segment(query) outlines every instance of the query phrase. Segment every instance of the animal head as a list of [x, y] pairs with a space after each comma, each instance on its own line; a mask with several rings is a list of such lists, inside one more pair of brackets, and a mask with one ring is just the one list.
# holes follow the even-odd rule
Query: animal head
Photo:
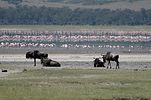
[[28, 59], [29, 58], [33, 58], [33, 52], [30, 51], [26, 53], [26, 58]]

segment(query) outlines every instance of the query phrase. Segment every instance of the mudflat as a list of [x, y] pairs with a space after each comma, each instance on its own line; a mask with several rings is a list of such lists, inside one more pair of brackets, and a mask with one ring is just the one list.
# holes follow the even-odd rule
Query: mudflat
[[[100, 57], [100, 61], [101, 59], [102, 61], [101, 54], [49, 54], [49, 58], [53, 60], [55, 60], [61, 62], [63, 68], [64, 67], [85, 67], [83, 68], [93, 67], [93, 62], [94, 58]], [[120, 59], [119, 57], [120, 64], [120, 68], [133, 68], [131, 69], [136, 68], [151, 68], [151, 54], [120, 54]], [[32, 62], [34, 61], [31, 59], [26, 59], [25, 54], [0, 54], [0, 62], [4, 64], [20, 64], [18, 65], [24, 64], [26, 67], [26, 65], [30, 65], [33, 66]], [[41, 66], [40, 64], [40, 60], [37, 60], [38, 65]], [[113, 67], [115, 66], [115, 62], [111, 62]]]

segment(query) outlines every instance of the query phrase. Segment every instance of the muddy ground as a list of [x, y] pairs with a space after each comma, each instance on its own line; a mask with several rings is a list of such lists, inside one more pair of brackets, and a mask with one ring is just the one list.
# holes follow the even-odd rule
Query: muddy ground
[[[89, 68], [93, 67], [93, 58], [100, 57], [102, 56], [99, 54], [49, 54], [49, 58], [56, 61], [60, 62], [62, 66], [62, 68], [72, 67], [79, 68]], [[119, 63], [120, 61], [120, 68], [126, 69], [141, 68], [151, 68], [151, 54], [120, 54]], [[11, 66], [26, 67], [33, 66], [33, 59], [27, 59], [25, 58], [25, 54], [0, 54], [0, 59], [1, 65], [6, 65], [10, 64]], [[40, 65], [40, 60], [37, 60], [37, 67], [42, 67], [41, 63]], [[115, 62], [112, 62], [113, 69], [115, 66]]]
[[[8, 53], [10, 54], [0, 54], [0, 70], [6, 69], [9, 71], [5, 73], [1, 71], [0, 72], [0, 77], [4, 77], [9, 75], [13, 73], [16, 73], [21, 72], [25, 69], [36, 69], [47, 68], [49, 67], [44, 67], [40, 64], [40, 60], [37, 59], [37, 67], [33, 66], [33, 59], [27, 59], [25, 58], [25, 54], [13, 54]], [[101, 57], [101, 54], [49, 54], [49, 58], [53, 60], [57, 61], [61, 63], [61, 65], [60, 69], [65, 68], [76, 68], [74, 69], [80, 68], [89, 69], [94, 68], [93, 66], [93, 62], [94, 58], [99, 57]], [[119, 63], [120, 61], [120, 69], [151, 69], [151, 54], [120, 54]], [[115, 68], [115, 62], [111, 62], [113, 68]], [[98, 68], [101, 69], [105, 69], [103, 68]]]

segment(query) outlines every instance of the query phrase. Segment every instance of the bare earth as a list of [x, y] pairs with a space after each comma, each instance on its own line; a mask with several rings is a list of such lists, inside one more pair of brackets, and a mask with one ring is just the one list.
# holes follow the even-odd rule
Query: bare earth
[[[62, 65], [62, 67], [74, 67], [72, 66], [77, 67], [93, 67], [93, 58], [95, 58], [100, 57], [101, 59], [101, 55], [99, 54], [49, 54], [49, 58], [53, 60], [59, 61]], [[124, 67], [122, 66], [127, 66], [127, 68], [128, 68], [139, 67], [137, 66], [129, 66], [129, 64], [134, 63], [139, 64], [137, 63], [143, 64], [147, 63], [151, 64], [151, 54], [120, 54], [120, 59], [118, 60], [122, 63], [120, 65], [122, 69]], [[0, 61], [3, 65], [3, 63], [6, 64], [7, 64], [11, 63], [12, 65], [17, 64], [21, 64], [23, 63], [28, 65], [28, 64], [32, 66], [33, 64], [32, 65], [33, 60], [31, 59], [27, 59], [25, 58], [25, 54], [0, 54]], [[81, 66], [76, 64], [77, 63], [84, 63], [86, 64]], [[72, 64], [67, 66], [66, 64], [68, 63], [72, 63]], [[149, 68], [151, 68], [151, 65], [146, 66]], [[40, 63], [40, 60], [37, 60], [37, 62]], [[38, 66], [42, 66], [39, 64], [38, 64]], [[89, 64], [90, 66], [86, 65]], [[112, 64], [114, 64], [113, 62]], [[25, 64], [24, 66], [26, 66]]]
[[[38, 69], [43, 68], [41, 64], [40, 65], [40, 60], [37, 60], [37, 65], [35, 68], [33, 65], [33, 60], [31, 59], [27, 59], [25, 58], [25, 54], [0, 54], [0, 69], [8, 69], [8, 72], [6, 73], [4, 73], [0, 71], [0, 77], [4, 77], [8, 75], [13, 73], [22, 72], [24, 68], [25, 69]], [[49, 58], [51, 58], [53, 60], [60, 62], [62, 66], [60, 67], [63, 68], [93, 68], [93, 59], [96, 57], [100, 57], [101, 59], [101, 55], [99, 54], [49, 54]], [[150, 69], [151, 67], [151, 54], [120, 54], [120, 60], [119, 58], [120, 64], [120, 68], [123, 69]], [[115, 68], [115, 62], [112, 62], [112, 67]]]

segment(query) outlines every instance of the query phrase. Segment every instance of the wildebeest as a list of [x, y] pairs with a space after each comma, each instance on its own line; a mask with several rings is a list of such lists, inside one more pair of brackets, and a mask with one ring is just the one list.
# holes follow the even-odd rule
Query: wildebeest
[[95, 59], [94, 62], [94, 67], [106, 67], [104, 66], [104, 62], [102, 62], [99, 58], [93, 58]]
[[59, 62], [52, 60], [48, 58], [41, 58], [41, 63], [43, 66], [54, 67], [61, 67], [61, 64]]
[[39, 52], [38, 50], [33, 50], [35, 51], [28, 51], [26, 54], [26, 58], [29, 59], [34, 59], [34, 66], [36, 66], [36, 59], [47, 58], [48, 58], [48, 54]]
[[119, 63], [118, 58], [119, 60], [119, 55], [112, 55], [111, 52], [107, 52], [106, 55], [101, 55], [103, 56], [102, 59], [103, 57], [103, 62], [106, 63], [106, 59], [108, 61], [107, 68], [108, 68], [110, 64], [110, 68], [112, 68], [111, 65], [111, 61], [115, 61], [116, 63], [116, 69], [119, 69]]

